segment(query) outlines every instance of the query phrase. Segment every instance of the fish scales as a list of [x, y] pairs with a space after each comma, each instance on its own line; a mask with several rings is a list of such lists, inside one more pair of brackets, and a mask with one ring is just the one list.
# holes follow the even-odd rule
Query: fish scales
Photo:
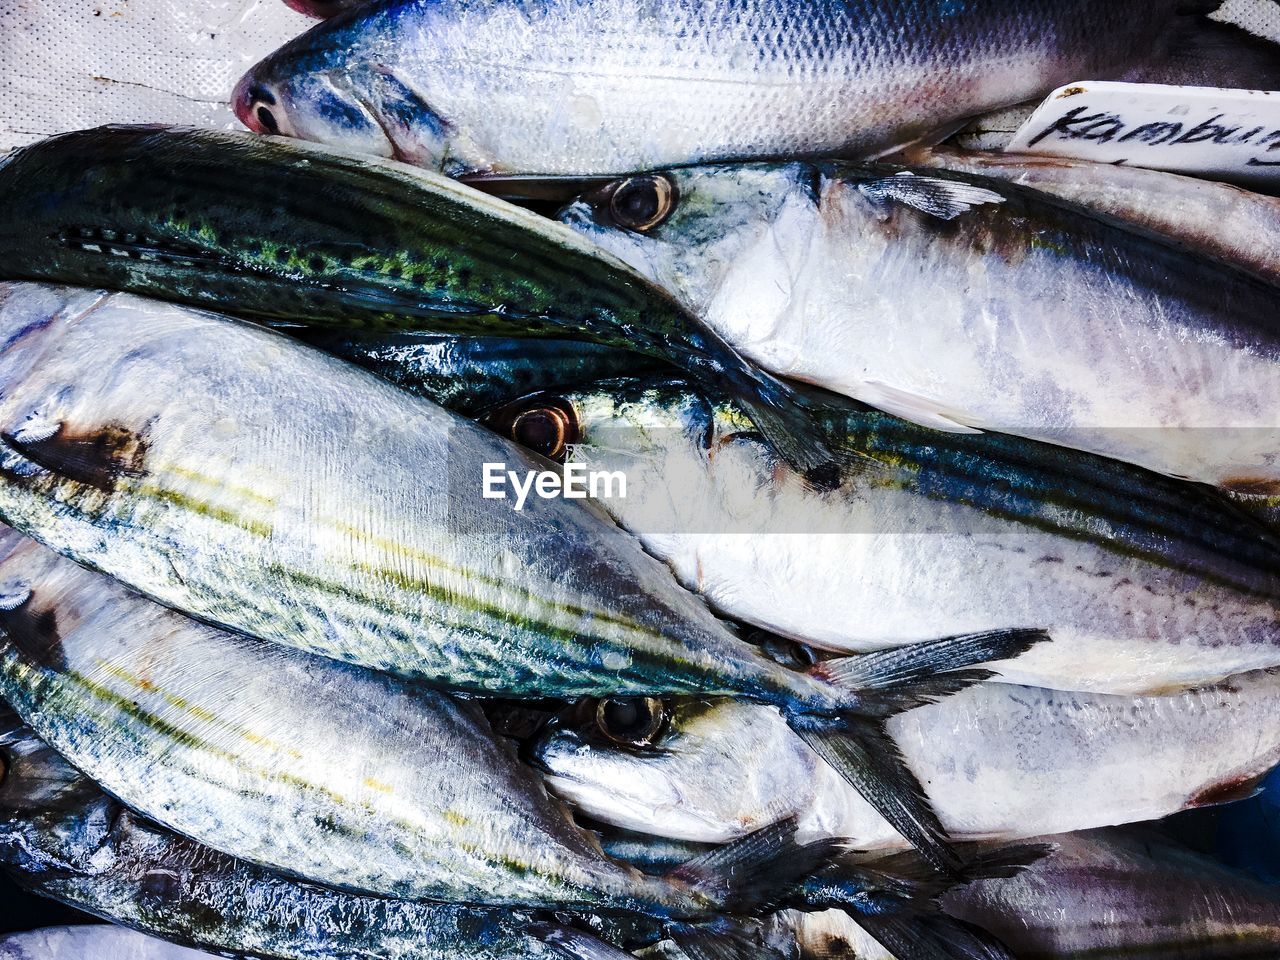
[[252, 130], [288, 134], [445, 170], [557, 174], [616, 174], [665, 165], [760, 157], [874, 153], [931, 134], [965, 117], [1032, 97], [1081, 76], [1104, 78], [1153, 50], [1176, 4], [1163, 0], [1154, 8], [1089, 0], [1011, 5], [991, 0], [892, 2], [885, 0], [820, 0], [802, 5], [778, 0], [555, 0], [535, 3], [528, 0], [393, 0], [360, 6], [313, 28], [249, 71], [232, 97], [238, 115]]
[[1280, 349], [1274, 318], [1280, 311], [1280, 292], [1250, 272], [1145, 229], [1020, 186], [948, 171], [835, 164], [749, 164], [668, 171], [661, 176], [675, 197], [664, 221], [644, 233], [623, 228], [595, 192], [565, 208], [561, 218], [667, 288], [746, 355], [778, 374], [811, 382], [929, 426], [951, 431], [994, 430], [1084, 449], [1169, 474], [1248, 493], [1274, 492], [1280, 443], [1276, 370]]
[[0, 693], [40, 734], [108, 789], [161, 823], [257, 865], [347, 890], [404, 898], [555, 907], [609, 903], [623, 909], [698, 911], [708, 902], [665, 881], [653, 881], [604, 858], [592, 838], [577, 829], [471, 708], [446, 696], [185, 619], [9, 530], [3, 536], [0, 576], [5, 590], [0, 622]]
[[1053, 638], [996, 667], [1004, 678], [1023, 684], [1105, 693], [1157, 692], [1216, 681], [1232, 673], [1280, 665], [1275, 619], [1278, 595], [1276, 536], [1216, 491], [1086, 453], [1006, 435], [943, 433], [870, 409], [826, 422], [833, 447], [857, 452], [848, 468], [830, 473], [820, 487], [780, 462], [752, 437], [749, 421], [737, 405], [705, 396], [680, 380], [619, 379], [587, 387], [527, 396], [489, 417], [492, 425], [519, 440], [526, 415], [553, 408], [569, 416], [567, 459], [589, 470], [621, 471], [628, 477], [629, 497], [600, 502], [685, 584], [726, 615], [810, 645], [848, 653], [885, 649], [944, 632], [1036, 625]]

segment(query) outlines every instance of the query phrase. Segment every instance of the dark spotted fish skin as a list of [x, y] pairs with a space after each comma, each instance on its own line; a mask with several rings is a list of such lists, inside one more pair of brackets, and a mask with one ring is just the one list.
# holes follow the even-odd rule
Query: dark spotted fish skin
[[325, 150], [295, 141], [197, 130], [118, 126], [58, 135], [0, 160], [0, 276], [116, 289], [217, 310], [260, 321], [351, 330], [428, 330], [451, 334], [582, 339], [659, 358], [723, 387], [764, 415], [760, 428], [795, 462], [820, 462], [824, 451], [808, 427], [807, 404], [791, 387], [751, 365], [677, 303], [617, 260], [555, 222], [445, 178], [395, 163]]
[[532, 773], [492, 733], [477, 711], [440, 692], [408, 688], [393, 679], [210, 627], [168, 610], [8, 529], [0, 542], [0, 695], [48, 742], [111, 793], [169, 828], [260, 866], [348, 891], [473, 903], [579, 907], [607, 905], [656, 913], [697, 913], [707, 902], [671, 882], [644, 877], [603, 857], [594, 839], [574, 826]]
[[[349, 956], [380, 960], [565, 960], [565, 954], [548, 944], [542, 932], [561, 926], [549, 911], [419, 902], [358, 895], [294, 880], [214, 850], [164, 828], [119, 804], [61, 758], [11, 715], [0, 720], [0, 753], [11, 759], [10, 779], [0, 786], [0, 861], [24, 889], [166, 940], [206, 950], [296, 960]], [[582, 919], [616, 941], [648, 942], [661, 934], [655, 924], [640, 917]]]

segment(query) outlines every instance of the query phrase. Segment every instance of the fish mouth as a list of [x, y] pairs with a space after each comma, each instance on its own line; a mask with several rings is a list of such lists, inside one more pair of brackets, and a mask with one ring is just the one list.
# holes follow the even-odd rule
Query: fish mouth
[[240, 79], [234, 90], [230, 101], [233, 111], [240, 122], [252, 132], [260, 134], [281, 134], [281, 119], [278, 99], [268, 86], [259, 80], [250, 72]]

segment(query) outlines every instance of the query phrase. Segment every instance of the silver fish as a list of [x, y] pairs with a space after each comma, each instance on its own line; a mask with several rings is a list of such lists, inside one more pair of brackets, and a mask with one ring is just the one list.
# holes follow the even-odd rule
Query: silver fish
[[1052, 638], [996, 669], [1013, 683], [1110, 693], [1142, 693], [1209, 683], [1241, 671], [1280, 666], [1280, 633], [1275, 624], [1280, 591], [1278, 539], [1213, 491], [1090, 454], [1005, 435], [941, 433], [868, 409], [826, 422], [829, 444], [854, 453], [848, 467], [816, 476], [791, 470], [759, 440], [741, 407], [697, 392], [683, 381], [625, 380], [528, 396], [497, 411], [487, 422], [518, 440], [587, 471], [620, 472], [628, 480], [628, 496], [599, 501], [687, 586], [729, 617], [811, 645], [847, 653], [884, 650], [945, 633], [1037, 626]]
[[392, 679], [207, 626], [166, 609], [12, 531], [5, 531], [0, 549], [0, 693], [40, 736], [116, 796], [166, 826], [243, 860], [337, 888], [414, 899], [572, 907], [611, 906], [659, 914], [692, 915], [715, 907], [715, 900], [690, 883], [649, 878], [605, 858], [593, 838], [573, 825], [535, 777], [494, 737], [474, 707], [458, 703], [442, 693], [408, 688]]
[[668, 165], [755, 157], [874, 153], [936, 133], [963, 118], [1030, 98], [1081, 77], [1107, 79], [1154, 51], [1178, 4], [1175, 0], [1034, 2], [919, 0], [677, 0], [386, 0], [356, 7], [313, 28], [249, 71], [232, 96], [236, 113], [250, 129], [345, 146], [455, 173], [471, 171], [608, 174]]
[[[1042, 839], [1053, 851], [1016, 874], [956, 886], [939, 897], [946, 913], [997, 933], [1020, 960], [1269, 960], [1280, 952], [1280, 890], [1251, 880], [1145, 826], [1102, 829]], [[783, 913], [774, 922], [797, 942], [803, 960], [896, 960], [894, 955], [871, 937], [853, 915], [836, 910], [815, 914]]]
[[[172, 832], [126, 808], [56, 754], [28, 728], [6, 713], [0, 720], [0, 756], [4, 761], [4, 777], [0, 781], [0, 859], [23, 889], [170, 941], [219, 952], [307, 960], [342, 955], [374, 960], [567, 960], [620, 960], [629, 954], [592, 935], [592, 925], [605, 936], [645, 943], [662, 936], [661, 926], [643, 918], [579, 918], [577, 927], [535, 910], [415, 902], [354, 894], [293, 880], [218, 852]], [[93, 957], [87, 948], [100, 942], [94, 934], [60, 934], [15, 941], [18, 949], [38, 950], [41, 960], [62, 949], [67, 957]], [[107, 944], [154, 944], [159, 957], [195, 955], [193, 951], [114, 928], [96, 927]], [[108, 951], [102, 957], [124, 956]]]
[[[1054, 442], [1137, 463], [1150, 469], [1252, 493], [1280, 490], [1280, 341], [1273, 318], [1280, 315], [1280, 289], [1243, 271], [1041, 193], [994, 180], [941, 170], [789, 163], [692, 168], [630, 178], [597, 188], [566, 208], [560, 218], [673, 292], [740, 351], [773, 372], [817, 384], [923, 424], [953, 431], [988, 429]], [[661, 210], [643, 223], [630, 219], [630, 211], [651, 204]]]
[[0, 960], [211, 960], [211, 954], [168, 943], [125, 928], [107, 925], [82, 925], [39, 929], [0, 937]]
[[1146, 828], [1097, 830], [1065, 837], [1047, 838], [1058, 850], [1014, 877], [981, 881], [945, 894], [942, 901], [948, 914], [979, 924], [1000, 936], [1022, 960], [1263, 960], [1280, 955], [1280, 888], [1259, 883]]
[[935, 697], [985, 677], [965, 667], [1014, 655], [1045, 636], [1033, 630], [944, 639], [888, 661], [858, 660], [803, 671], [782, 668], [736, 636], [628, 535], [595, 509], [563, 498], [530, 498], [524, 507], [484, 496], [483, 466], [494, 463], [531, 476], [547, 466], [510, 442], [344, 363], [251, 324], [125, 295], [14, 284], [0, 289], [0, 517], [69, 557], [102, 570], [161, 603], [246, 634], [405, 677], [475, 692], [556, 696], [668, 693], [735, 695], [772, 704], [941, 862], [951, 859], [916, 786], [878, 745], [883, 716], [917, 703], [921, 684]]
[[[1280, 759], [1280, 671], [1259, 671], [1193, 691], [1139, 698], [1061, 692], [989, 683], [892, 719], [887, 727], [953, 838], [1013, 840], [1149, 819], [1245, 796]], [[636, 831], [702, 842], [728, 841], [785, 812], [799, 816], [801, 837], [848, 836], [863, 850], [897, 850], [903, 842], [854, 792], [807, 756], [802, 743], [770, 712], [748, 704], [650, 700], [620, 701], [587, 701], [530, 747], [530, 755], [547, 770], [549, 786], [591, 819]]]

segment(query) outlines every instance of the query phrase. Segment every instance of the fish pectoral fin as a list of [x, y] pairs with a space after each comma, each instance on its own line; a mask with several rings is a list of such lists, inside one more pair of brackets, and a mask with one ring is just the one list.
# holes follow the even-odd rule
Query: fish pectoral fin
[[992, 190], [963, 181], [920, 175], [906, 170], [892, 176], [858, 183], [857, 190], [878, 206], [898, 203], [915, 209], [941, 220], [950, 221], [979, 206], [1006, 202], [1004, 196]]
[[918, 395], [874, 381], [865, 381], [857, 388], [857, 399], [884, 412], [936, 430], [960, 434], [976, 434], [984, 432], [963, 422], [959, 412], [949, 410], [939, 404]]
[[974, 666], [1016, 657], [1049, 636], [1039, 629], [1012, 629], [982, 632], [822, 662], [811, 669], [812, 674], [860, 695], [860, 706], [834, 718], [800, 714], [787, 717], [792, 730], [859, 792], [864, 799], [938, 870], [955, 878], [963, 875], [962, 864], [926, 794], [884, 725], [893, 715], [936, 701], [991, 677], [991, 672]]
[[635, 960], [632, 955], [604, 941], [589, 933], [572, 928], [544, 923], [533, 923], [528, 928], [528, 932], [570, 960]]
[[935, 869], [949, 876], [959, 876], [962, 865], [920, 782], [908, 767], [898, 746], [886, 730], [882, 720], [858, 716], [830, 718], [825, 724], [808, 717], [804, 723], [792, 723], [792, 729], [814, 752], [833, 768], [896, 830], [921, 853]]

